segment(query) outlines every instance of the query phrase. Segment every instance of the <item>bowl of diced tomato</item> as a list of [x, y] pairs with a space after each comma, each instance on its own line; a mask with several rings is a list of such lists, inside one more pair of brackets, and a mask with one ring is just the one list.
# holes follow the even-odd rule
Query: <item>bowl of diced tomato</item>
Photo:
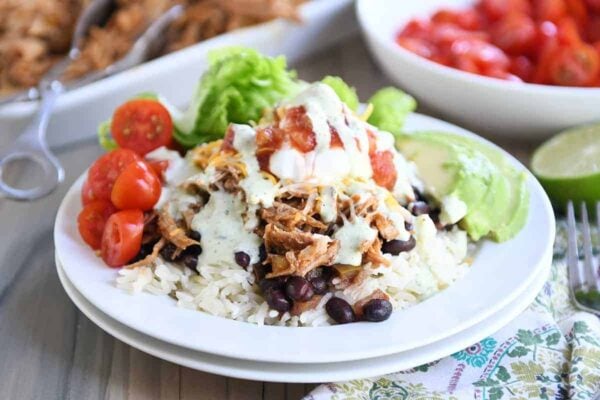
[[366, 41], [377, 62], [388, 76], [430, 108], [459, 123], [487, 134], [533, 139], [549, 136], [567, 127], [600, 121], [600, 0], [432, 0], [410, 1], [382, 0], [358, 0], [357, 12]]

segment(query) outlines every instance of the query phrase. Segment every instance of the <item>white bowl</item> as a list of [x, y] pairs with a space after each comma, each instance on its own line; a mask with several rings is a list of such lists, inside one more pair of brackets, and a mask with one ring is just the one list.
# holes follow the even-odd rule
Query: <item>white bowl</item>
[[440, 8], [466, 8], [477, 0], [419, 0], [409, 1], [387, 0], [357, 0], [357, 14], [362, 30], [371, 51], [380, 66], [392, 80], [413, 95], [421, 102], [457, 123], [490, 135], [500, 135], [532, 139], [540, 139], [572, 126], [600, 120], [600, 88], [578, 88], [519, 83], [484, 77], [437, 64], [400, 47], [395, 42], [395, 36], [411, 18], [428, 16]]

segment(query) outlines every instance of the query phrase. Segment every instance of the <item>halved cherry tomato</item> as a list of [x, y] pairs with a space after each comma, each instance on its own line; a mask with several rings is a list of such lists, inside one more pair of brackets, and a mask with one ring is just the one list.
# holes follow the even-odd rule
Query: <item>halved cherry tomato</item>
[[159, 179], [152, 169], [145, 162], [140, 160], [132, 163], [127, 166], [118, 177], [115, 182], [112, 190], [111, 199], [112, 203], [119, 209], [139, 209], [144, 211], [152, 209], [160, 197], [161, 191], [161, 184]]
[[96, 199], [105, 200], [110, 200], [114, 182], [124, 169], [132, 162], [140, 160], [140, 156], [131, 150], [127, 149], [119, 148], [108, 153], [96, 160], [89, 170], [88, 175], [88, 180], [91, 190], [94, 194]]
[[521, 13], [512, 13], [494, 24], [491, 29], [492, 38], [492, 42], [497, 46], [506, 52], [513, 55], [519, 55], [528, 53], [535, 47], [537, 36], [537, 30], [536, 25], [532, 19], [528, 15]]
[[553, 84], [565, 86], [588, 86], [595, 82], [600, 71], [600, 61], [599, 56], [596, 50], [593, 46], [582, 43], [575, 46], [564, 46], [560, 47], [548, 64], [549, 75]]
[[102, 258], [106, 264], [112, 267], [119, 267], [124, 265], [135, 257], [139, 252], [141, 248], [142, 239], [144, 224], [144, 216], [141, 210], [124, 210], [112, 214], [106, 223], [102, 237], [101, 246], [101, 254]]
[[169, 166], [169, 161], [167, 160], [149, 160], [151, 161], [147, 161], [147, 163], [161, 181], [162, 182], [166, 181], [165, 180], [165, 174]]
[[377, 184], [389, 190], [393, 190], [397, 176], [397, 172], [393, 160], [393, 154], [389, 151], [376, 151], [370, 155], [370, 159], [373, 172], [373, 178], [376, 183]]
[[97, 200], [96, 196], [93, 191], [90, 184], [88, 179], [86, 179], [82, 187], [81, 192], [81, 201], [84, 206], [85, 206], [92, 202], [93, 201]]
[[153, 150], [162, 146], [168, 146], [172, 143], [173, 137], [173, 124], [169, 113], [165, 107], [157, 101], [148, 99], [136, 99], [127, 102], [117, 108], [113, 116], [111, 126], [111, 133], [117, 143], [120, 147], [130, 149], [141, 155], [144, 155]]
[[82, 238], [89, 246], [95, 250], [100, 249], [101, 245], [102, 237], [105, 225], [110, 216], [118, 210], [109, 202], [102, 200], [97, 200], [89, 203], [83, 208], [78, 217], [78, 229]]

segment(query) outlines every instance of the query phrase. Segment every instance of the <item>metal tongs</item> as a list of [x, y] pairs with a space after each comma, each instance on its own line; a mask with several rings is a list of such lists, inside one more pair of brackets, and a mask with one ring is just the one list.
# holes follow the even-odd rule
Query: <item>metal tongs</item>
[[[113, 8], [114, 0], [94, 0], [82, 13], [77, 22], [74, 35], [68, 55], [49, 70], [41, 80], [37, 88], [28, 90], [26, 100], [40, 99], [39, 110], [34, 118], [9, 148], [0, 151], [0, 194], [10, 199], [27, 201], [44, 197], [53, 191], [64, 179], [64, 171], [58, 160], [51, 152], [46, 141], [46, 133], [51, 114], [58, 96], [69, 88], [86, 84], [137, 65], [153, 56], [164, 42], [163, 33], [173, 20], [182, 15], [184, 8], [180, 5], [173, 6], [153, 22], [135, 42], [130, 50], [124, 57], [102, 70], [92, 73], [77, 81], [75, 86], [65, 85], [61, 78], [69, 63], [79, 57], [84, 40], [92, 26], [102, 25], [107, 20]], [[41, 166], [44, 172], [43, 181], [39, 186], [27, 189], [18, 189], [5, 182], [4, 170], [7, 165], [16, 160], [30, 160]]]

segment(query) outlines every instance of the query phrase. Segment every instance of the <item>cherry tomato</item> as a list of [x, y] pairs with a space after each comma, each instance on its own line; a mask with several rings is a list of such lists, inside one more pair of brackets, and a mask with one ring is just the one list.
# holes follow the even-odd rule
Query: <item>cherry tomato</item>
[[108, 153], [96, 160], [89, 170], [88, 175], [88, 180], [91, 190], [94, 194], [96, 199], [105, 200], [110, 200], [114, 182], [124, 169], [132, 162], [140, 160], [140, 156], [131, 150], [119, 148]]
[[96, 196], [93, 191], [90, 184], [88, 179], [86, 179], [82, 187], [81, 192], [81, 201], [84, 206], [85, 206], [92, 202], [93, 201], [97, 200]]
[[89, 203], [83, 208], [78, 217], [78, 229], [81, 236], [85, 243], [95, 250], [100, 249], [101, 245], [102, 237], [105, 225], [110, 216], [118, 210], [109, 202], [102, 200], [97, 200]]
[[530, 52], [535, 47], [537, 36], [537, 29], [535, 23], [528, 15], [520, 13], [511, 13], [494, 24], [491, 29], [492, 38], [492, 42], [497, 46], [506, 52], [513, 55], [518, 55]]
[[101, 254], [102, 258], [106, 264], [112, 267], [119, 267], [124, 265], [135, 257], [139, 252], [141, 248], [142, 239], [144, 224], [144, 216], [142, 210], [124, 210], [112, 214], [106, 223], [101, 243]]
[[112, 203], [119, 209], [140, 209], [144, 211], [150, 210], [156, 203], [160, 197], [161, 191], [161, 184], [159, 179], [152, 169], [143, 161], [137, 161], [128, 165], [122, 172], [116, 180], [113, 187], [111, 197]]
[[569, 47], [565, 46], [560, 47], [550, 61], [548, 66], [550, 79], [553, 84], [565, 86], [588, 86], [595, 82], [600, 71], [600, 61], [599, 56], [596, 50], [593, 46], [582, 43], [581, 44]]
[[130, 149], [141, 155], [144, 155], [153, 150], [162, 146], [168, 146], [172, 143], [173, 137], [173, 124], [169, 113], [165, 107], [157, 101], [146, 99], [136, 99], [127, 102], [120, 106], [114, 113], [111, 125], [111, 132], [115, 140], [120, 147]]
[[376, 184], [390, 190], [392, 190], [395, 184], [397, 176], [397, 172], [393, 160], [393, 154], [389, 151], [376, 151], [370, 155], [370, 159], [373, 172], [373, 178]]
[[555, 22], [558, 21], [565, 16], [567, 12], [567, 8], [564, 0], [533, 0], [534, 10], [534, 14], [535, 18], [539, 21], [551, 21]]

